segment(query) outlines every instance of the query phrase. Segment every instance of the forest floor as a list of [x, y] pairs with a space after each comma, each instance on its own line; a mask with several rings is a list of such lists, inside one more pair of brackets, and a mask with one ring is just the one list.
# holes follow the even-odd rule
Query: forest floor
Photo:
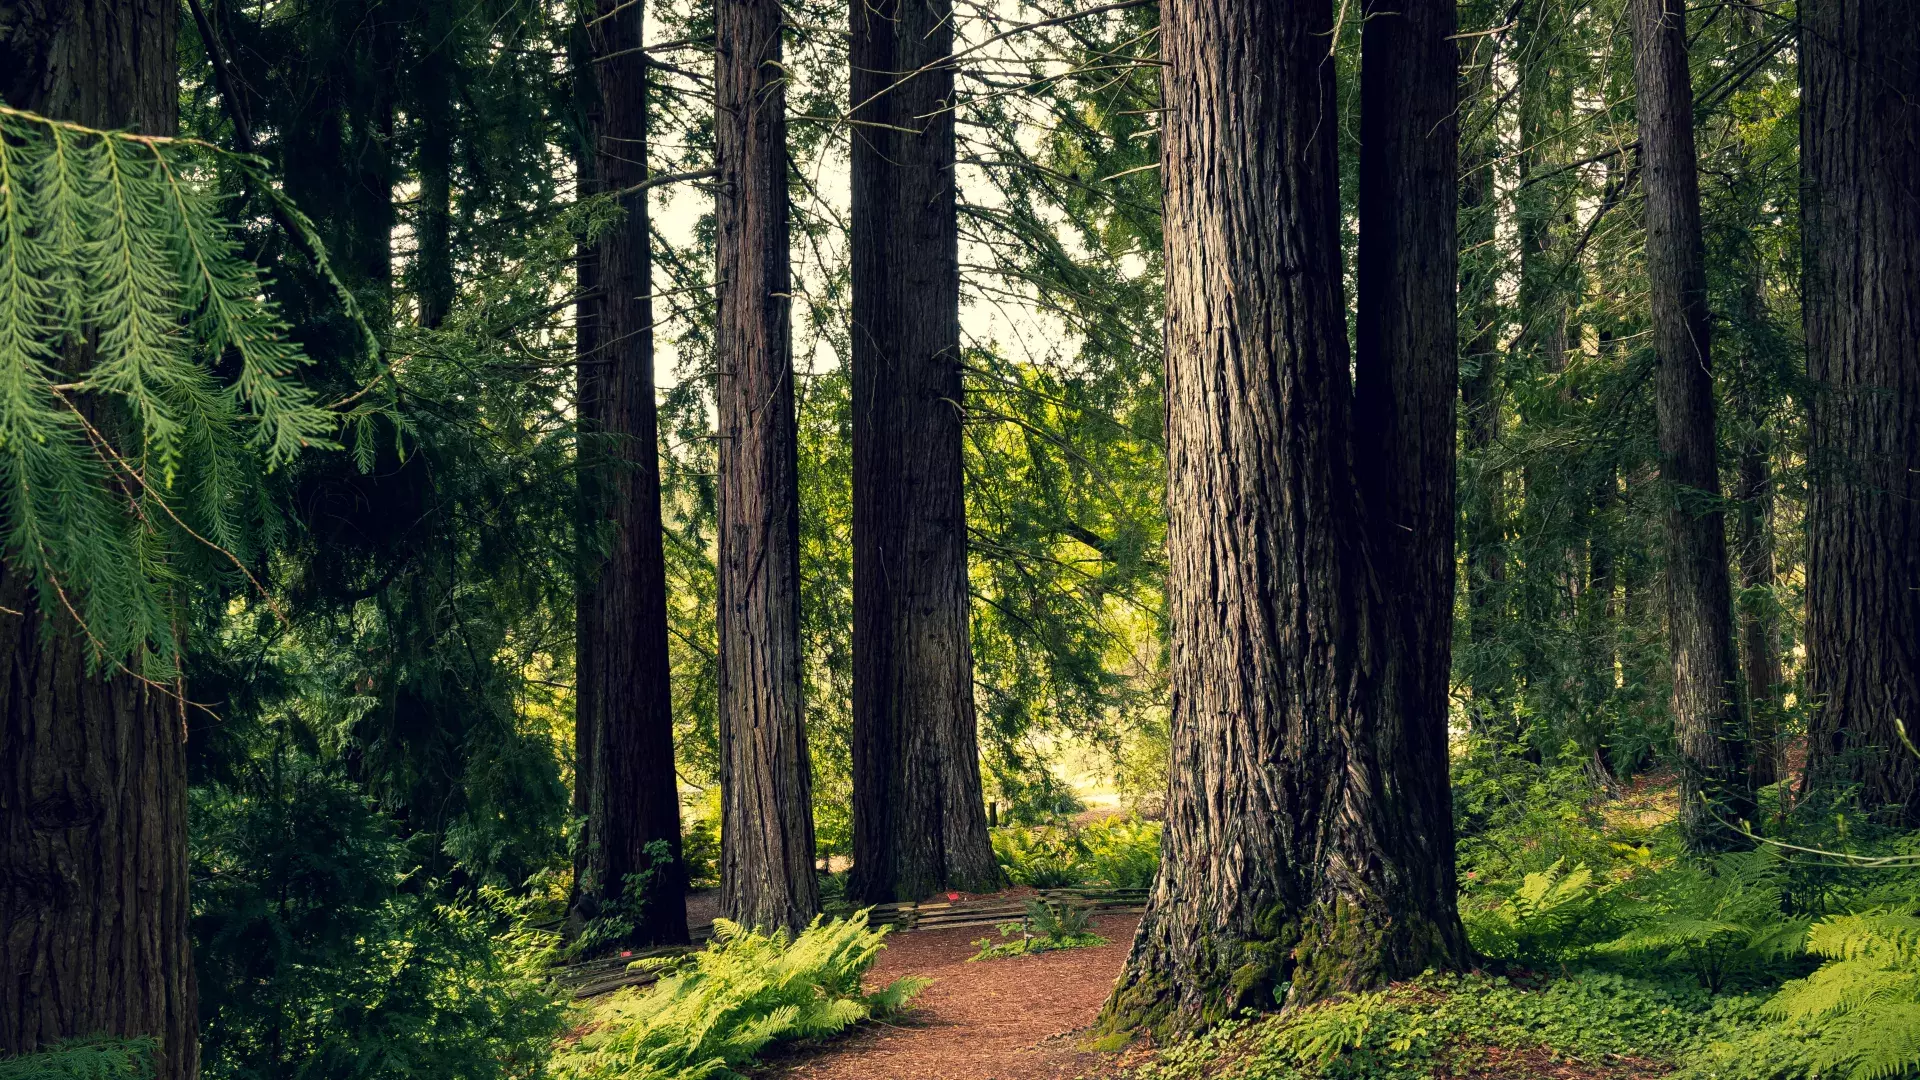
[[772, 1059], [754, 1075], [765, 1080], [1073, 1080], [1108, 1075], [1117, 1057], [1079, 1046], [1122, 967], [1139, 917], [1135, 914], [1096, 918], [1093, 929], [1110, 940], [1108, 945], [968, 963], [977, 950], [972, 941], [993, 934], [990, 927], [921, 930], [891, 935], [868, 978], [875, 988], [907, 974], [934, 979], [908, 1012], [885, 1024], [871, 1024], [829, 1045], [796, 1049]]

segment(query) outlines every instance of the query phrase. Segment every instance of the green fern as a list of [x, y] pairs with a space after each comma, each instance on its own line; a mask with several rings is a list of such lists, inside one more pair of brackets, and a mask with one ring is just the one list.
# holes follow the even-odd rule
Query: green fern
[[37, 1052], [0, 1060], [0, 1080], [143, 1080], [154, 1075], [153, 1055], [157, 1047], [153, 1038], [99, 1038], [67, 1041]]
[[1652, 958], [1692, 971], [1706, 989], [1718, 991], [1732, 975], [1801, 953], [1808, 920], [1783, 916], [1782, 904], [1787, 868], [1779, 853], [1765, 848], [1753, 851], [1728, 853], [1715, 858], [1710, 869], [1684, 862], [1659, 872], [1647, 897], [1624, 916], [1634, 928], [1599, 949], [1604, 954]]
[[864, 993], [860, 982], [883, 944], [886, 928], [870, 929], [865, 911], [845, 920], [816, 921], [796, 938], [751, 932], [724, 920], [716, 920], [714, 942], [647, 990], [621, 992], [594, 1009], [582, 1040], [558, 1054], [555, 1064], [558, 1075], [594, 1080], [697, 1080], [733, 1076], [771, 1042], [826, 1037], [869, 1018], [896, 1012], [928, 984], [924, 979], [902, 978], [877, 993]]
[[1519, 888], [1494, 902], [1463, 907], [1462, 917], [1475, 950], [1487, 955], [1524, 961], [1567, 960], [1592, 944], [1607, 925], [1607, 892], [1584, 863], [1567, 870], [1562, 859], [1542, 871], [1526, 874]]
[[1776, 1016], [1807, 1024], [1815, 1034], [1813, 1045], [1817, 1075], [1843, 1075], [1858, 1080], [1920, 1075], [1920, 918], [1909, 914], [1875, 913], [1833, 916], [1817, 924], [1806, 934], [1807, 949], [1828, 961], [1807, 978], [1786, 983], [1768, 1006]]
[[242, 519], [262, 476], [310, 447], [332, 447], [342, 420], [293, 377], [305, 360], [264, 290], [258, 270], [241, 256], [215, 197], [200, 181], [205, 155], [221, 153], [206, 144], [92, 130], [0, 106], [0, 501], [8, 563], [32, 574], [43, 610], [72, 618], [91, 639], [96, 662], [123, 664], [138, 656], [149, 678], [172, 672], [174, 594], [180, 549], [202, 546], [242, 573], [249, 556]]

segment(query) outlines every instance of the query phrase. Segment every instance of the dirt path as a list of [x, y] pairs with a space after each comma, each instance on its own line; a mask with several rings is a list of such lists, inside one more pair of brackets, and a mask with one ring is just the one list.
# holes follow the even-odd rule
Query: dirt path
[[912, 973], [936, 980], [920, 997], [913, 1011], [889, 1025], [873, 1025], [830, 1046], [775, 1059], [755, 1075], [772, 1080], [1072, 1080], [1101, 1074], [1113, 1057], [1078, 1049], [1076, 1034], [1092, 1023], [1125, 959], [1138, 917], [1120, 914], [1095, 920], [1095, 930], [1111, 941], [1106, 946], [974, 963], [965, 960], [976, 951], [970, 941], [991, 932], [986, 928], [917, 931], [891, 936], [870, 977], [879, 984]]

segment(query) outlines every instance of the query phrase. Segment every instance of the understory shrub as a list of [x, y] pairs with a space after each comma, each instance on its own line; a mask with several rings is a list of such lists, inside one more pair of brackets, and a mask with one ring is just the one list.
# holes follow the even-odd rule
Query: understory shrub
[[1130, 818], [1108, 818], [1083, 826], [1010, 826], [992, 830], [991, 837], [996, 856], [1012, 882], [1041, 889], [1089, 886], [1122, 889], [1143, 889], [1150, 885], [1159, 866], [1160, 823]]
[[869, 928], [865, 911], [843, 920], [816, 919], [808, 929], [790, 940], [784, 932], [761, 934], [718, 919], [712, 944], [689, 957], [641, 962], [666, 971], [652, 987], [624, 990], [591, 1007], [578, 1042], [563, 1049], [555, 1059], [555, 1071], [562, 1076], [596, 1080], [703, 1080], [734, 1077], [770, 1043], [827, 1037], [859, 1022], [896, 1013], [928, 984], [924, 979], [905, 977], [874, 993], [864, 993], [860, 982], [882, 947], [888, 927]]
[[157, 1045], [151, 1038], [128, 1039], [103, 1036], [90, 1039], [69, 1040], [33, 1053], [0, 1059], [0, 1080], [145, 1080], [154, 1074], [152, 1057]]
[[1720, 990], [1730, 979], [1766, 975], [1768, 967], [1801, 954], [1808, 920], [1783, 914], [1782, 900], [1786, 879], [1784, 859], [1770, 848], [1721, 854], [1710, 865], [1681, 859], [1636, 883], [1639, 896], [1625, 904], [1618, 917], [1631, 929], [1598, 949], [1599, 954], [1653, 962], [1692, 973], [1710, 992]]
[[996, 928], [1002, 940], [984, 937], [972, 942], [979, 951], [969, 959], [975, 961], [1107, 944], [1109, 940], [1090, 930], [1092, 911], [1086, 906], [1050, 903], [1037, 899], [1027, 901], [1025, 918], [998, 924]]

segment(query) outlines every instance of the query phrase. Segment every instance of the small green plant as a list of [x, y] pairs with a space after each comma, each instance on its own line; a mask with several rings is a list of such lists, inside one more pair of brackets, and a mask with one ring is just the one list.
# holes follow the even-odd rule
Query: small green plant
[[1802, 1022], [1811, 1032], [1815, 1074], [1865, 1080], [1920, 1074], [1920, 918], [1906, 914], [1875, 913], [1832, 916], [1811, 927], [1806, 936], [1807, 949], [1827, 961], [1809, 977], [1786, 983], [1769, 1004], [1769, 1011], [1785, 1020]]
[[1462, 917], [1474, 948], [1485, 955], [1529, 962], [1570, 959], [1606, 936], [1609, 923], [1606, 900], [1609, 891], [1598, 882], [1590, 869], [1583, 864], [1566, 871], [1563, 859], [1542, 871], [1526, 874], [1517, 890], [1496, 899], [1462, 906]]
[[1800, 954], [1807, 927], [1806, 919], [1787, 917], [1781, 910], [1786, 877], [1783, 859], [1770, 849], [1720, 854], [1709, 867], [1682, 860], [1650, 877], [1644, 898], [1621, 914], [1632, 929], [1598, 948], [1600, 954], [1657, 960], [1691, 972], [1709, 992], [1721, 990], [1733, 976], [1756, 973], [1772, 962]]
[[1083, 852], [1082, 864], [1088, 883], [1119, 889], [1144, 889], [1150, 886], [1158, 871], [1161, 831], [1161, 823], [1127, 818], [1108, 818], [1088, 825], [1079, 831], [1077, 838]]
[[640, 961], [667, 971], [653, 987], [619, 992], [591, 1009], [580, 1041], [557, 1054], [553, 1069], [559, 1076], [598, 1080], [701, 1080], [735, 1077], [770, 1043], [827, 1037], [865, 1020], [899, 1012], [929, 981], [905, 977], [871, 994], [860, 983], [882, 947], [887, 928], [869, 928], [865, 911], [845, 920], [817, 920], [792, 940], [783, 931], [765, 935], [719, 919], [713, 943], [689, 959]]
[[1027, 827], [1014, 826], [993, 830], [991, 840], [998, 860], [1013, 883], [1040, 889], [1075, 887], [1084, 883], [1085, 872], [1081, 864], [1081, 854], [1070, 830], [1060, 827], [1036, 826]]
[[1093, 886], [1121, 889], [1143, 889], [1150, 885], [1159, 868], [1160, 823], [1112, 817], [1082, 827], [1064, 826], [1011, 826], [993, 830], [992, 841], [997, 858], [1013, 883], [1041, 889]]
[[127, 1039], [110, 1037], [66, 1041], [36, 1052], [0, 1060], [0, 1080], [144, 1080], [154, 1074], [152, 1057], [157, 1047], [152, 1038]]
[[1109, 940], [1091, 931], [1091, 908], [1036, 899], [1026, 902], [1026, 915], [1020, 920], [998, 924], [999, 941], [986, 936], [973, 942], [979, 950], [970, 960], [974, 961], [1023, 955], [1065, 949], [1092, 947], [1107, 944]]
[[647, 905], [653, 900], [657, 884], [670, 870], [673, 858], [671, 847], [665, 840], [655, 840], [646, 845], [644, 852], [650, 863], [645, 869], [625, 876], [619, 897], [585, 924], [580, 934], [565, 950], [569, 957], [587, 956], [625, 942], [644, 921]]

